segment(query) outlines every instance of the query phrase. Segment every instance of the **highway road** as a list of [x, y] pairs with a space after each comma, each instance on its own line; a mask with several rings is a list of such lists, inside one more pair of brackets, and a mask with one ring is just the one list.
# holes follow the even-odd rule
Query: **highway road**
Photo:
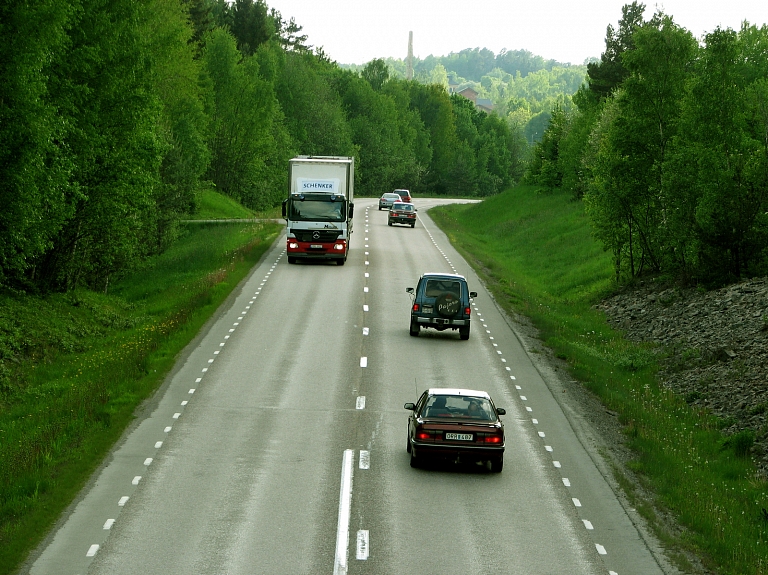
[[[386, 226], [387, 212], [378, 210], [376, 199], [357, 199], [350, 258], [343, 268], [332, 264], [288, 264], [281, 238], [185, 353], [175, 371], [35, 556], [27, 571], [33, 575], [314, 574], [389, 574], [652, 575], [664, 573], [648, 543], [601, 473], [598, 457], [562, 406], [479, 280], [424, 212], [438, 200], [415, 200], [421, 216], [415, 228]], [[429, 387], [465, 387], [489, 391], [497, 406], [506, 408], [507, 448], [503, 473], [494, 474], [478, 466], [443, 465], [412, 470], [405, 448], [407, 413], [402, 407]], [[408, 336], [410, 296], [404, 291], [428, 271], [462, 273], [477, 294], [470, 340], [461, 341], [457, 332], [423, 331], [418, 338]]]

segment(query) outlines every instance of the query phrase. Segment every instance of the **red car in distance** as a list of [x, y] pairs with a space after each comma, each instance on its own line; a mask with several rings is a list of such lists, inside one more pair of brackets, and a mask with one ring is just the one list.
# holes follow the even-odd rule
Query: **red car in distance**
[[395, 189], [392, 193], [397, 193], [401, 198], [402, 201], [408, 203], [412, 201], [412, 198], [410, 193], [409, 190], [405, 189]]

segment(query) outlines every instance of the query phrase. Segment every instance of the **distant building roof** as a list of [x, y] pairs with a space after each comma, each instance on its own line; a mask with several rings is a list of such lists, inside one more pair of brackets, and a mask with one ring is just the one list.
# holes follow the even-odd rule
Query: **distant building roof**
[[467, 87], [457, 93], [459, 94], [475, 103], [477, 98], [478, 93], [471, 87]]
[[479, 108], [487, 112], [493, 111], [493, 104], [491, 100], [483, 98], [478, 98], [475, 103], [477, 108]]

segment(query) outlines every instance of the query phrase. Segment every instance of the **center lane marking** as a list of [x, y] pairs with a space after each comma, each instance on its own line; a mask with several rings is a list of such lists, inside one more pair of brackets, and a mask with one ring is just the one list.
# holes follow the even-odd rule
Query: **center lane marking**
[[336, 550], [334, 569], [334, 575], [346, 575], [348, 564], [349, 528], [354, 460], [354, 450], [345, 450], [343, 455], [339, 505], [337, 535]]

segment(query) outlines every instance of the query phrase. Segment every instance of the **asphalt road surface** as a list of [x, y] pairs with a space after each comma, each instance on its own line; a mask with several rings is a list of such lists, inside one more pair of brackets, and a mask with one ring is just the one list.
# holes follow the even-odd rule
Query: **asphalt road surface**
[[[389, 574], [652, 575], [663, 573], [636, 526], [598, 469], [594, 451], [580, 436], [477, 277], [423, 212], [438, 200], [415, 200], [421, 210], [416, 228], [386, 226], [387, 212], [378, 210], [376, 199], [358, 199], [349, 259], [345, 267], [320, 263], [288, 265], [281, 238], [190, 348], [146, 412], [114, 451], [36, 555], [28, 571], [34, 575], [313, 574]], [[407, 413], [402, 407], [429, 387], [463, 387], [486, 390], [507, 411], [505, 468], [499, 475], [476, 465], [444, 465], [412, 470], [405, 448]], [[461, 342], [458, 332], [423, 330], [418, 338], [408, 336], [410, 297], [406, 292], [424, 272], [454, 272], [466, 275], [471, 290], [477, 291], [470, 340]]]

